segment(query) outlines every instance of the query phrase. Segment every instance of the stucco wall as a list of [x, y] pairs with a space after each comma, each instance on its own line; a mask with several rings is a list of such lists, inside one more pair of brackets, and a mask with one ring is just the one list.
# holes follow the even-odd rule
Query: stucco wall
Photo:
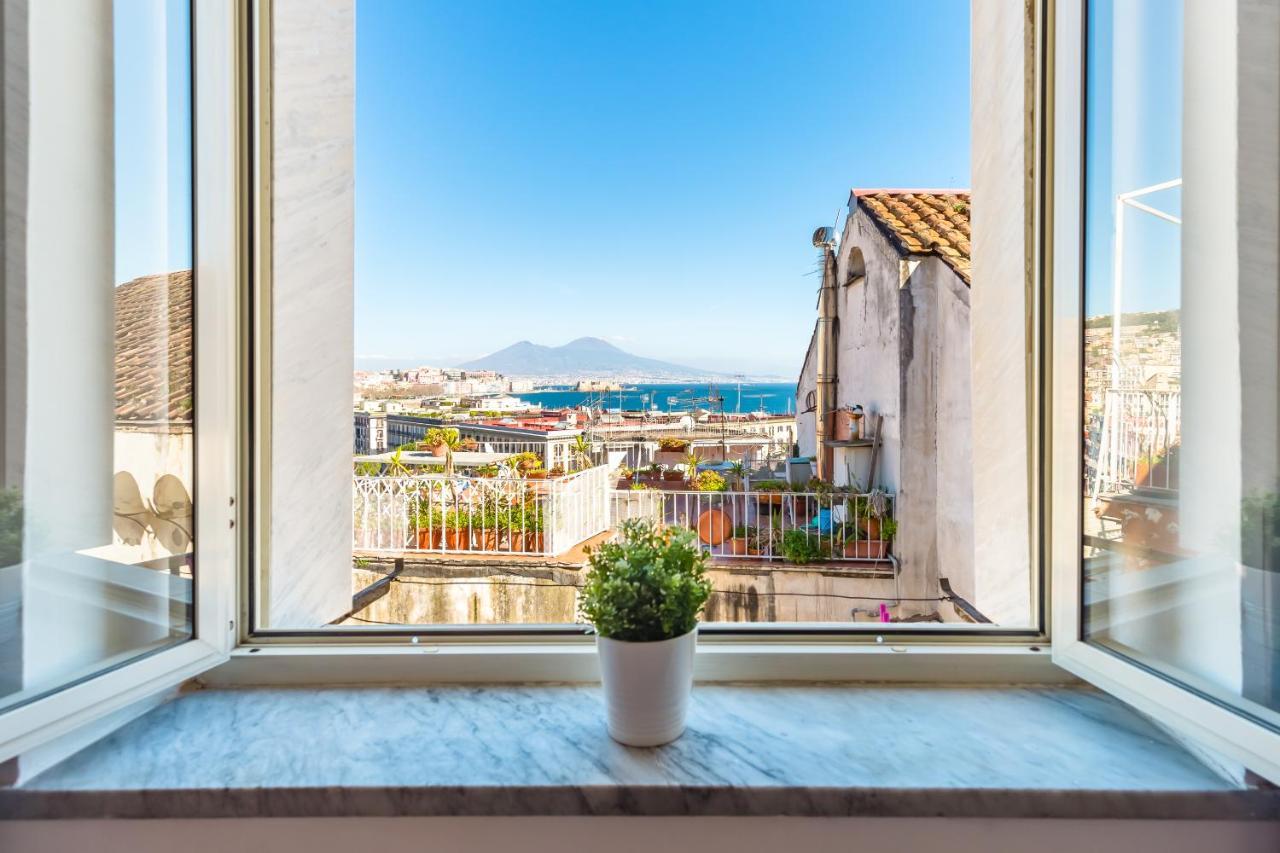
[[[930, 598], [939, 594], [938, 576], [947, 576], [966, 598], [973, 588], [972, 418], [970, 368], [969, 289], [940, 259], [904, 260], [865, 213], [856, 207], [844, 225], [838, 268], [837, 315], [839, 319], [837, 406], [861, 405], [869, 420], [881, 414], [882, 446], [874, 478], [869, 470], [871, 454], [867, 449], [838, 449], [833, 472], [837, 485], [880, 486], [896, 494], [899, 531], [895, 549], [901, 562], [903, 598]], [[812, 414], [800, 422], [802, 449], [813, 446]], [[903, 605], [902, 615], [935, 612], [936, 606], [925, 601]], [[850, 282], [850, 271], [855, 253], [860, 253], [865, 276]], [[800, 389], [812, 388], [812, 365], [807, 361]]]
[[[850, 474], [863, 488], [879, 485], [893, 492], [900, 488], [900, 449], [899, 304], [899, 255], [862, 211], [856, 211], [847, 219], [842, 239], [838, 269], [839, 292], [836, 300], [839, 320], [838, 378], [836, 396], [838, 408], [861, 405], [870, 421], [876, 413], [883, 415], [883, 446], [873, 483], [869, 470], [870, 452], [865, 450], [842, 450], [837, 453], [834, 470], [837, 485], [850, 484]], [[861, 251], [866, 274], [862, 282], [849, 284], [850, 259], [856, 249]]]

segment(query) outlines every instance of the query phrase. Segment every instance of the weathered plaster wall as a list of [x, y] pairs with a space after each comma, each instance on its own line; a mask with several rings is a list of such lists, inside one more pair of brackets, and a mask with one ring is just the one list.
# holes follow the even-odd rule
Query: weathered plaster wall
[[[862, 211], [855, 211], [845, 222], [838, 267], [840, 290], [837, 300], [840, 334], [838, 357], [837, 407], [862, 406], [869, 420], [877, 413], [884, 416], [882, 428], [883, 446], [873, 483], [869, 472], [870, 452], [866, 450], [840, 450], [836, 456], [835, 483], [842, 485], [850, 483], [849, 474], [863, 487], [879, 485], [893, 492], [900, 487], [901, 435], [899, 357], [899, 255]], [[855, 249], [861, 251], [866, 275], [860, 283], [849, 283], [850, 259]]]

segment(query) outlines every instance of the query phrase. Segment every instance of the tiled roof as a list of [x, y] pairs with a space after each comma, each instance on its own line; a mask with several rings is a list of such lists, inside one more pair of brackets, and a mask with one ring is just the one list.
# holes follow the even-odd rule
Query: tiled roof
[[853, 191], [857, 207], [863, 208], [904, 255], [938, 254], [967, 284], [971, 284], [970, 233], [970, 194], [968, 190], [951, 190], [863, 189]]
[[115, 288], [115, 417], [118, 422], [166, 422], [189, 425], [192, 421], [193, 399], [192, 327], [193, 309], [192, 273], [188, 270], [137, 278]]

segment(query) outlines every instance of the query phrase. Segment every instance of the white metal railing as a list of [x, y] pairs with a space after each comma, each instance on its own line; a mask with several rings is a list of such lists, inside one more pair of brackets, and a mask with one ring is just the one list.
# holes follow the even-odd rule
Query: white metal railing
[[540, 479], [428, 475], [417, 477], [353, 477], [353, 549], [362, 552], [414, 552], [553, 555], [562, 553], [609, 528], [609, 471], [599, 466], [561, 477]]
[[1088, 447], [1087, 457], [1093, 464], [1090, 472], [1092, 497], [1143, 488], [1170, 490], [1177, 489], [1176, 468], [1171, 454], [1180, 443], [1180, 391], [1108, 388], [1105, 393], [1100, 424]]
[[643, 518], [663, 524], [687, 527], [696, 530], [703, 548], [714, 557], [768, 560], [789, 559], [801, 562], [850, 561], [887, 561], [892, 550], [892, 527], [896, 527], [893, 495], [886, 495], [878, 515], [870, 507], [876, 500], [867, 494], [772, 491], [676, 491], [644, 489], [612, 491], [613, 525], [616, 531], [622, 520]]

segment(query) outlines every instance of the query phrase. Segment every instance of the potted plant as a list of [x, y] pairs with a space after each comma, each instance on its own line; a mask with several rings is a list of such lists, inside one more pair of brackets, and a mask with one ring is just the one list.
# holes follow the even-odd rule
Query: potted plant
[[663, 528], [647, 520], [623, 521], [620, 541], [605, 543], [589, 552], [589, 567], [579, 599], [580, 615], [595, 628], [610, 735], [622, 744], [641, 747], [656, 746], [675, 740], [683, 732], [692, 682], [698, 618], [712, 589], [705, 569], [706, 557], [690, 529]]
[[697, 491], [718, 492], [726, 491], [727, 487], [727, 483], [721, 475], [714, 471], [704, 471], [697, 474], [691, 484], [692, 488]]
[[451, 477], [454, 473], [454, 452], [460, 448], [462, 443], [458, 429], [454, 428], [431, 428], [426, 434], [424, 441], [427, 450], [434, 456], [444, 456], [444, 474]]
[[838, 534], [844, 556], [849, 558], [878, 560], [887, 557], [891, 541], [897, 530], [897, 521], [891, 517], [876, 520], [874, 539], [865, 525], [859, 524], [847, 524], [842, 526]]
[[783, 480], [770, 479], [761, 481], [754, 485], [758, 502], [763, 505], [782, 505], [782, 494], [789, 488]]
[[465, 452], [476, 452], [479, 448], [479, 444], [476, 439], [470, 437], [461, 439], [458, 446], [458, 450]]
[[806, 565], [826, 560], [826, 548], [819, 538], [806, 531], [796, 529], [792, 529], [785, 532], [781, 542], [781, 553], [785, 562], [797, 565]]
[[643, 469], [645, 477], [651, 481], [656, 481], [661, 479], [663, 472], [663, 466], [660, 464], [655, 462]]
[[539, 504], [535, 501], [526, 501], [503, 509], [498, 513], [497, 524], [504, 535], [507, 547], [511, 552], [520, 553], [539, 551], [542, 549], [542, 518]]
[[540, 468], [542, 464], [541, 458], [535, 452], [523, 452], [513, 455], [507, 459], [507, 465], [511, 467], [519, 473], [524, 474], [534, 470]]
[[740, 460], [736, 460], [729, 463], [728, 468], [728, 472], [732, 478], [735, 486], [739, 490], [741, 490], [745, 481], [746, 471], [745, 464]]
[[471, 512], [465, 509], [455, 508], [444, 513], [443, 518], [444, 546], [449, 550], [471, 550]]
[[524, 551], [532, 553], [541, 553], [544, 549], [545, 540], [544, 535], [544, 518], [541, 504], [535, 502], [527, 505], [524, 515], [519, 521], [523, 532]]
[[736, 556], [748, 555], [754, 529], [746, 526], [740, 525], [733, 528], [732, 535], [728, 542], [730, 554]]
[[685, 477], [684, 471], [672, 468], [662, 468], [662, 480], [670, 482], [675, 482], [682, 481]]
[[487, 494], [479, 507], [473, 507], [471, 514], [471, 524], [479, 550], [490, 552], [498, 551], [500, 539], [499, 518], [500, 513], [496, 498]]
[[441, 547], [442, 535], [442, 514], [439, 507], [434, 505], [426, 495], [420, 495], [415, 504], [413, 520], [417, 549], [422, 550], [436, 550]]

